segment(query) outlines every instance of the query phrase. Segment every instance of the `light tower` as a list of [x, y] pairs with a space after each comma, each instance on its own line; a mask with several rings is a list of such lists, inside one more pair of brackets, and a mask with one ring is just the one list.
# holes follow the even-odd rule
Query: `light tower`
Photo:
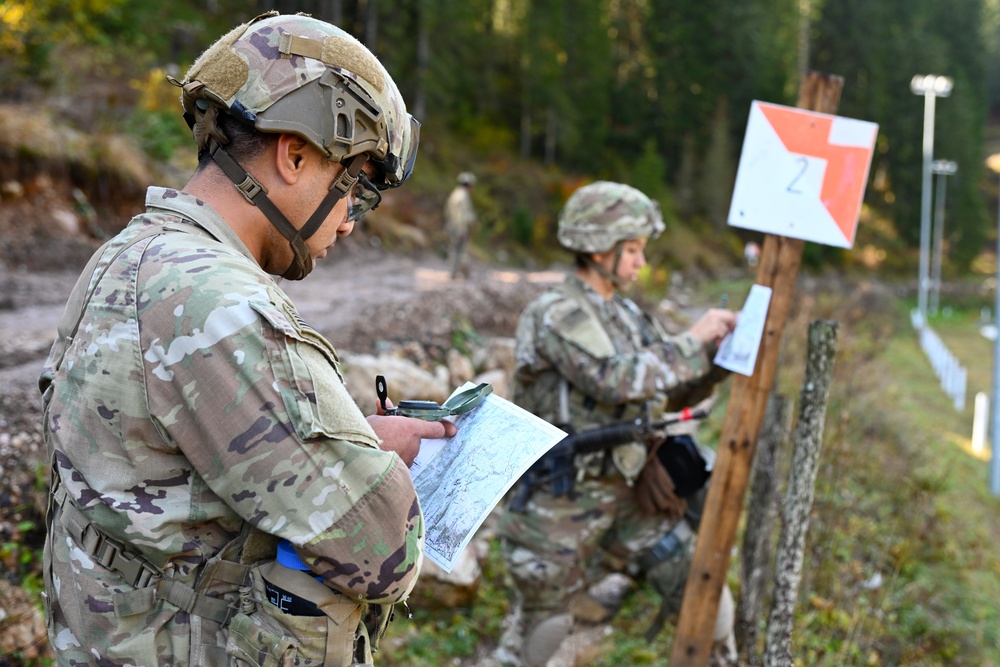
[[911, 91], [915, 94], [924, 96], [923, 166], [920, 252], [918, 288], [918, 308], [921, 328], [926, 323], [929, 277], [931, 188], [935, 107], [936, 97], [946, 97], [950, 95], [953, 85], [952, 78], [935, 75], [915, 75], [911, 81]]

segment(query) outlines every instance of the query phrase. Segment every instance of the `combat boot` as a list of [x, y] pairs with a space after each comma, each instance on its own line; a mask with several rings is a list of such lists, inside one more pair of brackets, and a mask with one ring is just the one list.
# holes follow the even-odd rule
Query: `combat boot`
[[626, 575], [619, 573], [611, 573], [586, 591], [579, 594], [574, 598], [572, 610], [574, 619], [579, 622], [587, 624], [596, 624], [608, 622], [617, 614], [626, 596], [635, 587], [635, 581]]

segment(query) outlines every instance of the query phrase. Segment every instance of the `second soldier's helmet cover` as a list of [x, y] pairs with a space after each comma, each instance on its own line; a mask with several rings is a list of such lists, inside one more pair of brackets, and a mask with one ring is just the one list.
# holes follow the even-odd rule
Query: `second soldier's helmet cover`
[[639, 238], [656, 238], [665, 228], [658, 203], [635, 188], [624, 184], [605, 181], [598, 181], [579, 188], [573, 193], [564, 206], [560, 214], [558, 224], [558, 240], [562, 246], [577, 253], [599, 253], [608, 251], [621, 241]]
[[182, 103], [201, 152], [212, 138], [224, 145], [228, 141], [214, 121], [218, 112], [228, 113], [266, 133], [290, 133], [302, 137], [333, 162], [344, 162], [366, 153], [377, 168], [371, 180], [379, 190], [399, 186], [411, 174], [419, 140], [419, 123], [408, 114], [398, 88], [377, 58], [361, 43], [342, 29], [304, 14], [286, 15], [269, 12], [231, 30], [205, 51], [190, 68], [183, 83]]

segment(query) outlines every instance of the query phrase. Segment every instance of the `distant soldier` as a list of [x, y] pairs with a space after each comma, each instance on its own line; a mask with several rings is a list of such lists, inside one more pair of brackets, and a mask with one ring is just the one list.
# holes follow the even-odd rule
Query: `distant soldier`
[[407, 598], [417, 579], [423, 554], [424, 521], [408, 469], [423, 439], [455, 434], [452, 424], [361, 413], [346, 390], [335, 349], [300, 316], [274, 276], [301, 280], [381, 197], [380, 190], [400, 186], [412, 172], [420, 126], [407, 112], [397, 87], [374, 55], [345, 31], [311, 17], [269, 12], [226, 33], [193, 64], [182, 84], [182, 104], [199, 149], [199, 166], [183, 189], [149, 188], [144, 212], [94, 255], [74, 289], [40, 380], [52, 481], [44, 556], [46, 616], [58, 665], [237, 667], [286, 664], [344, 666], [369, 663], [396, 603]]
[[453, 280], [460, 273], [467, 276], [468, 271], [465, 261], [465, 256], [472, 229], [476, 222], [476, 216], [471, 195], [471, 191], [476, 182], [476, 176], [470, 172], [463, 172], [458, 175], [457, 184], [447, 199], [444, 210], [445, 230], [449, 237], [448, 260]]
[[[633, 282], [644, 265], [646, 240], [657, 237], [665, 227], [657, 204], [635, 188], [620, 183], [598, 182], [580, 188], [568, 200], [559, 216], [558, 242], [576, 254], [576, 270], [565, 282], [534, 299], [521, 315], [516, 334], [516, 359], [513, 398], [518, 405], [572, 433], [628, 421], [658, 419], [669, 405], [676, 412], [710, 396], [714, 385], [728, 375], [711, 363], [720, 340], [735, 327], [736, 314], [724, 309], [710, 309], [685, 334], [669, 336], [657, 321], [618, 292]], [[523, 478], [499, 522], [504, 558], [517, 592], [495, 657], [504, 665], [543, 667], [574, 628], [573, 601], [608, 571], [624, 571], [649, 578], [663, 597], [666, 611], [678, 611], [693, 553], [698, 512], [706, 471], [703, 459], [700, 479], [672, 478], [658, 465], [662, 454], [677, 455], [661, 437], [645, 442], [630, 442], [569, 458], [555, 448]], [[732, 641], [732, 599], [727, 588], [721, 608], [718, 636], [730, 658], [736, 653]]]

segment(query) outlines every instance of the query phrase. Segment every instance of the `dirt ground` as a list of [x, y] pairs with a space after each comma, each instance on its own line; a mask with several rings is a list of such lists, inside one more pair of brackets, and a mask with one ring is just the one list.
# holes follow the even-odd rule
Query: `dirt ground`
[[[528, 272], [472, 262], [468, 277], [451, 280], [445, 260], [433, 249], [409, 254], [388, 253], [369, 237], [348, 237], [304, 281], [283, 281], [282, 286], [295, 302], [304, 318], [330, 339], [341, 352], [380, 353], [417, 340], [431, 359], [440, 359], [453, 344], [453, 331], [459, 329], [485, 336], [512, 336], [519, 312], [542, 287], [562, 278], [559, 271]], [[23, 267], [0, 266], [0, 479], [4, 479], [0, 500], [0, 538], [5, 525], [18, 517], [7, 514], [28, 499], [12, 488], [32, 483], [41, 452], [41, 430], [37, 380], [67, 299], [86, 257], [78, 251], [64, 270], [33, 271]], [[15, 481], [18, 469], [29, 476]]]

